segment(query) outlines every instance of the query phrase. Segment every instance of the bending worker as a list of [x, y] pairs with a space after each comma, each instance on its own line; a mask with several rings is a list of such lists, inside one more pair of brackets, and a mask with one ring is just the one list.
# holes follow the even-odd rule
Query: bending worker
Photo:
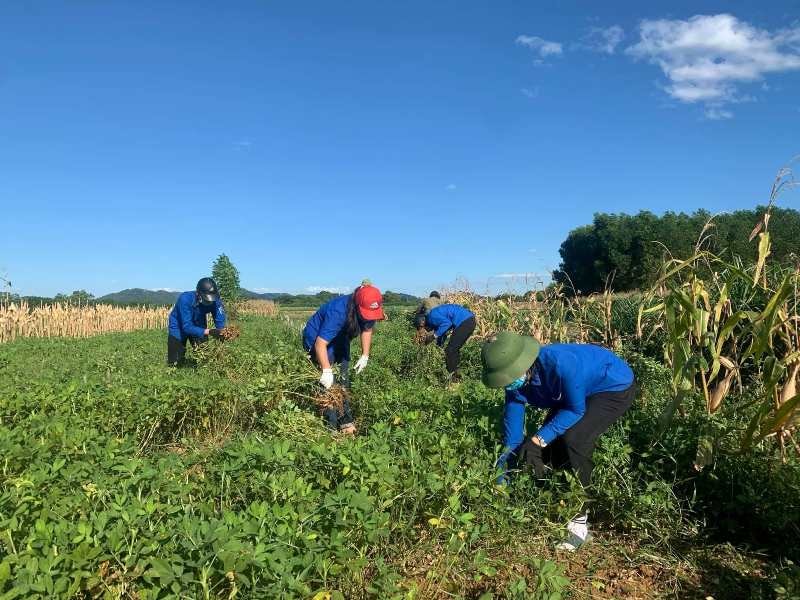
[[[504, 452], [497, 465], [505, 470], [507, 463], [515, 461], [532, 469], [538, 479], [544, 476], [546, 462], [557, 468], [571, 466], [584, 488], [589, 488], [593, 466], [592, 456], [596, 440], [631, 407], [635, 394], [634, 373], [624, 361], [608, 349], [593, 344], [554, 344], [541, 346], [535, 338], [503, 331], [482, 348], [483, 382], [489, 388], [505, 388], [504, 433]], [[558, 548], [572, 551], [590, 539], [586, 511], [567, 523], [569, 538]], [[534, 434], [524, 437], [525, 410], [528, 405], [549, 410], [544, 423]]]
[[[180, 294], [169, 316], [168, 323], [168, 345], [167, 364], [173, 366], [180, 366], [184, 364], [187, 339], [193, 346], [206, 341], [208, 335], [218, 336], [218, 331], [225, 327], [226, 317], [223, 304], [220, 299], [219, 289], [215, 281], [209, 277], [204, 277], [198, 281], [195, 292], [188, 291]], [[215, 329], [207, 328], [207, 314], [213, 314]]]
[[451, 381], [455, 382], [459, 380], [458, 371], [460, 360], [460, 350], [474, 331], [476, 324], [474, 314], [463, 306], [456, 304], [439, 304], [427, 311], [418, 315], [416, 321], [417, 328], [423, 327], [429, 331], [433, 331], [433, 336], [426, 341], [431, 341], [434, 335], [438, 346], [442, 346], [451, 331], [450, 340], [445, 349], [445, 361], [447, 370], [451, 377]]
[[[365, 280], [364, 284], [357, 288], [352, 294], [340, 296], [322, 305], [308, 321], [303, 331], [303, 345], [313, 362], [323, 370], [319, 382], [328, 390], [334, 383], [333, 365], [340, 364], [340, 379], [345, 388], [349, 386], [350, 345], [353, 339], [360, 336], [362, 354], [355, 366], [356, 373], [360, 373], [367, 365], [371, 348], [372, 332], [375, 322], [386, 318], [382, 308], [383, 300], [379, 289], [371, 285]], [[329, 426], [345, 433], [355, 433], [355, 427], [348, 400], [345, 399], [341, 416], [335, 408], [325, 409], [324, 416]]]

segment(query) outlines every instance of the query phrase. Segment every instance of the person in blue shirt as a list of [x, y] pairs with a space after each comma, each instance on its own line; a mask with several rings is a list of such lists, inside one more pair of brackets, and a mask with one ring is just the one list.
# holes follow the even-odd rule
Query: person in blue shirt
[[[636, 386], [632, 370], [624, 361], [608, 349], [593, 344], [553, 344], [541, 346], [535, 338], [502, 331], [482, 348], [483, 380], [487, 388], [505, 388], [503, 453], [497, 465], [505, 471], [509, 463], [516, 461], [532, 468], [538, 479], [544, 476], [546, 462], [555, 467], [571, 466], [584, 488], [589, 488], [593, 466], [592, 455], [597, 439], [630, 408], [634, 399]], [[570, 521], [568, 528], [570, 536], [560, 547], [567, 550], [574, 550], [589, 539], [587, 516], [583, 514]], [[542, 425], [533, 435], [524, 436], [525, 411], [528, 406], [549, 410]]]
[[[185, 353], [187, 340], [194, 345], [204, 342], [210, 334], [215, 337], [219, 336], [219, 330], [225, 326], [226, 316], [223, 305], [220, 299], [218, 286], [212, 278], [204, 277], [198, 281], [195, 292], [188, 291], [180, 294], [169, 316], [168, 323], [168, 333], [167, 364], [173, 366], [181, 366], [185, 364]], [[207, 314], [213, 314], [215, 329], [207, 328]]]
[[[334, 384], [333, 365], [340, 364], [340, 380], [345, 387], [349, 387], [350, 342], [356, 337], [361, 337], [362, 354], [355, 366], [356, 373], [360, 373], [367, 366], [372, 343], [372, 332], [375, 322], [385, 318], [382, 307], [383, 301], [380, 290], [366, 281], [351, 294], [340, 296], [322, 305], [308, 321], [302, 333], [303, 346], [314, 363], [323, 370], [319, 381], [326, 390]], [[324, 409], [323, 414], [329, 426], [347, 434], [354, 434], [356, 430], [347, 397], [345, 396], [341, 413], [335, 408]]]
[[425, 340], [430, 342], [435, 337], [438, 346], [443, 346], [450, 333], [450, 340], [445, 349], [445, 361], [447, 370], [453, 382], [459, 381], [458, 370], [460, 362], [460, 350], [474, 331], [476, 323], [474, 314], [463, 306], [456, 304], [438, 304], [426, 311], [418, 314], [416, 318], [416, 328], [423, 328], [434, 333]]

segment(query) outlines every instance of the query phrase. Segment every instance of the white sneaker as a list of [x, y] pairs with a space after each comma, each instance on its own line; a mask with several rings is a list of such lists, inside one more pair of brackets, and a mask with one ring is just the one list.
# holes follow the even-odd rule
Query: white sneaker
[[592, 536], [588, 529], [587, 515], [583, 515], [574, 518], [568, 522], [567, 526], [568, 534], [567, 539], [556, 546], [556, 549], [571, 552], [573, 552], [586, 543], [592, 541]]

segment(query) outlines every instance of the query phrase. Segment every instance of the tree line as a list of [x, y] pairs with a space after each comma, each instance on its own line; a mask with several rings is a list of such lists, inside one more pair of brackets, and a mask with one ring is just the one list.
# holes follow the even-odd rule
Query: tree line
[[[750, 233], [765, 211], [765, 207], [759, 206], [752, 210], [740, 210], [714, 216], [706, 210], [698, 210], [691, 214], [671, 212], [658, 216], [645, 210], [634, 215], [599, 213], [595, 214], [592, 224], [572, 229], [560, 247], [561, 265], [553, 274], [553, 279], [576, 293], [585, 294], [603, 291], [607, 287], [614, 291], [627, 291], [646, 288], [656, 281], [665, 258], [687, 258], [694, 254], [702, 232], [704, 238], [703, 249], [728, 258], [739, 258], [745, 263], [754, 261], [757, 254], [757, 243], [749, 241]], [[769, 224], [772, 246], [772, 263], [790, 264], [800, 255], [800, 212], [792, 209], [774, 207]]]

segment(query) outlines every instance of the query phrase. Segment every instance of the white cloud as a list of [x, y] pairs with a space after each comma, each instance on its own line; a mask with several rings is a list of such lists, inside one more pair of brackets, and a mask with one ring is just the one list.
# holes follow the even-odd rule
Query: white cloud
[[768, 74], [800, 69], [800, 26], [772, 32], [758, 28], [729, 14], [698, 15], [686, 20], [643, 20], [639, 26], [640, 41], [625, 51], [633, 57], [646, 60], [659, 66], [668, 80], [664, 89], [672, 98], [685, 103], [705, 103], [707, 108], [706, 113], [709, 118], [730, 118], [733, 113], [719, 108], [725, 104], [744, 100], [738, 90], [740, 85], [761, 80]]
[[159, 287], [157, 288], [149, 288], [149, 291], [155, 291], [153, 292], [162, 291], [175, 293], [173, 292], [179, 292], [180, 290], [174, 288], [166, 287]]
[[522, 88], [521, 93], [525, 96], [530, 99], [536, 99], [539, 95], [539, 87], [535, 87], [531, 89], [529, 88]]
[[457, 189], [457, 187], [455, 184], [451, 183], [446, 186], [446, 189], [450, 191]]
[[714, 120], [724, 120], [733, 118], [733, 114], [731, 111], [717, 107], [712, 106], [706, 109], [704, 113], [707, 119]]
[[563, 47], [561, 43], [545, 40], [537, 36], [520, 35], [516, 39], [516, 44], [529, 48], [540, 57], [534, 61], [537, 64], [542, 64], [544, 59], [550, 56], [555, 56], [563, 54]]
[[324, 291], [328, 291], [334, 293], [346, 293], [352, 291], [352, 287], [344, 286], [313, 285], [305, 287], [305, 292], [315, 294]]
[[583, 47], [599, 52], [610, 54], [614, 54], [617, 47], [622, 41], [624, 37], [624, 29], [616, 24], [606, 28], [592, 27], [584, 38]]

